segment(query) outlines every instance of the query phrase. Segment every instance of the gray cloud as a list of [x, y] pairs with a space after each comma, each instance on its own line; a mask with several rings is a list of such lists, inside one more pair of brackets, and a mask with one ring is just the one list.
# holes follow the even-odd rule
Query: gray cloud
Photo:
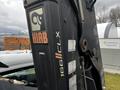
[[98, 8], [102, 7], [103, 6], [104, 6], [109, 9], [110, 8], [115, 7], [120, 5], [120, 0], [97, 0], [95, 7]]
[[97, 0], [98, 5], [100, 3], [104, 5], [110, 6], [115, 5], [119, 5], [120, 4], [120, 0]]
[[2, 29], [7, 30], [11, 29], [10, 30], [14, 29], [12, 30], [17, 30], [26, 31], [27, 32], [28, 31], [26, 18], [25, 11], [23, 5], [23, 1], [21, 0], [0, 0], [0, 31]]
[[96, 5], [95, 3], [96, 16], [99, 16], [104, 15], [109, 16], [109, 12], [111, 9], [116, 7], [120, 5], [120, 0], [97, 0]]

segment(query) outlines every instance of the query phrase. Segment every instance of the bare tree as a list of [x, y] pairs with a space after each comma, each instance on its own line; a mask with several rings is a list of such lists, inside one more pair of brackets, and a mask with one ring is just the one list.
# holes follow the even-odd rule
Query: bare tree
[[102, 4], [98, 4], [96, 7], [96, 15], [97, 19], [96, 17], [98, 23], [103, 23], [107, 22], [108, 18], [107, 13], [107, 7]]
[[120, 19], [120, 7], [115, 7], [117, 8], [112, 8], [110, 11], [109, 17], [111, 22], [115, 23], [115, 24], [117, 28], [117, 25]]

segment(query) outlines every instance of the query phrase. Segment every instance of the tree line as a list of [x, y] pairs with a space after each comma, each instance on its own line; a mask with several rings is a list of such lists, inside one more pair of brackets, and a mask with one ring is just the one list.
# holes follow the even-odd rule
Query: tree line
[[110, 10], [104, 6], [102, 6], [99, 10], [99, 12], [98, 10], [96, 15], [97, 23], [101, 23], [110, 22], [114, 23], [116, 26], [120, 23], [120, 7], [111, 8]]

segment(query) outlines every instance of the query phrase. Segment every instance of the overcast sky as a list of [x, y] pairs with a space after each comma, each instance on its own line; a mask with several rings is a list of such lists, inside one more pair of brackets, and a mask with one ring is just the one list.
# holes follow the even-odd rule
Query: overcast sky
[[106, 7], [104, 8], [108, 10], [108, 11], [112, 8], [116, 8], [114, 7], [120, 6], [120, 0], [97, 0], [96, 4], [95, 5], [95, 9], [97, 9], [96, 13], [99, 13], [99, 11], [102, 7]]
[[0, 0], [0, 30], [4, 29], [5, 30], [18, 30], [27, 31], [26, 18], [25, 11], [23, 5], [23, 1], [21, 0]]
[[115, 5], [120, 5], [120, 0], [97, 0], [97, 3], [96, 3], [99, 7], [99, 4], [102, 4], [107, 6], [108, 7], [115, 6], [113, 5], [117, 6]]
[[[21, 0], [0, 0], [0, 31], [1, 29], [8, 30], [18, 30], [27, 31], [27, 24], [26, 20], [25, 11], [23, 5], [23, 1]], [[117, 6], [115, 5], [120, 5], [120, 0], [97, 0], [96, 6], [97, 8], [102, 6], [102, 5], [107, 7], [109, 8]]]

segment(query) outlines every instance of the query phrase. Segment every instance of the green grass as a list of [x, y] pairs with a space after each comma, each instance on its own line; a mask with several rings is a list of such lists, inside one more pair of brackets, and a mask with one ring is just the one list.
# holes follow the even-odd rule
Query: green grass
[[106, 86], [106, 90], [120, 90], [120, 75], [116, 74], [105, 73], [105, 80]]

